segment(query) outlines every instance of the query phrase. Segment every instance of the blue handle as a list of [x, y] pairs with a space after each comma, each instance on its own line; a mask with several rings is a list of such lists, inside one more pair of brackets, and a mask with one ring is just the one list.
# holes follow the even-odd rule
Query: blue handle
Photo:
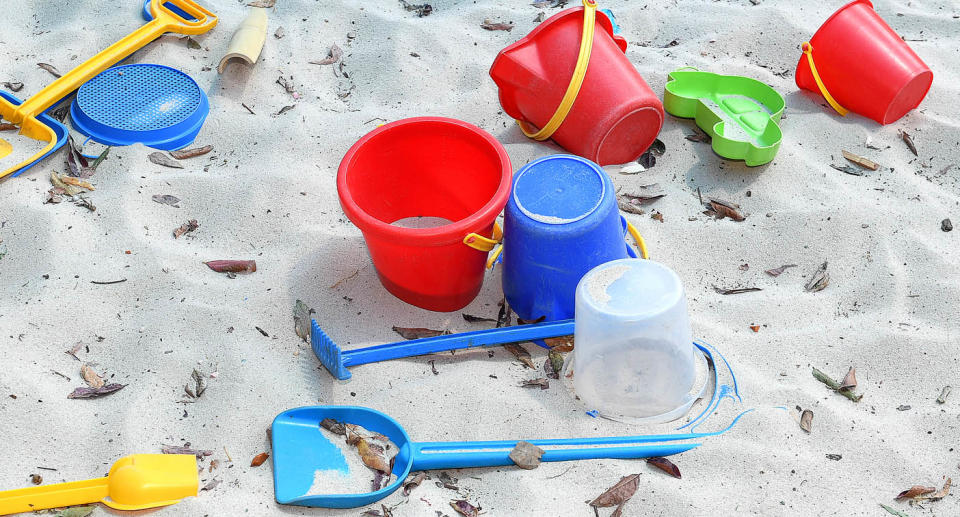
[[490, 345], [512, 343], [570, 335], [574, 333], [574, 319], [551, 322], [475, 331], [387, 344], [352, 350], [343, 351], [342, 366], [351, 366], [446, 351]]
[[[698, 447], [702, 443], [662, 443], [669, 440], [680, 440], [691, 437], [688, 435], [662, 435], [658, 436], [609, 437], [605, 438], [579, 439], [530, 440], [531, 444], [546, 449], [540, 460], [546, 462], [592, 459], [630, 459], [666, 456], [683, 452]], [[413, 462], [412, 470], [426, 470], [460, 468], [501, 466], [514, 464], [508, 455], [516, 445], [517, 441], [491, 441], [487, 442], [433, 442], [411, 443]], [[547, 447], [615, 444], [618, 443], [645, 443], [641, 445], [615, 447], [549, 448]]]

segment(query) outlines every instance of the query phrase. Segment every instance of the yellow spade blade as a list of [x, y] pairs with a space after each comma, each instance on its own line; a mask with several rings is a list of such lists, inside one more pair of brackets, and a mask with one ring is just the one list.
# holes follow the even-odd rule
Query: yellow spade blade
[[12, 145], [7, 141], [1, 138], [0, 139], [0, 158], [3, 158], [9, 155], [13, 150]]

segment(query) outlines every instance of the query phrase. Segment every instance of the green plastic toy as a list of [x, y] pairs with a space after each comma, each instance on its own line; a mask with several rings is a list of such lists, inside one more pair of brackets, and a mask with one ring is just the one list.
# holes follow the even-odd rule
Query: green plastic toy
[[695, 118], [696, 124], [711, 136], [713, 150], [723, 158], [742, 160], [749, 166], [763, 165], [773, 160], [780, 146], [782, 134], [778, 124], [785, 105], [784, 98], [770, 86], [755, 79], [739, 76], [727, 76], [690, 69], [682, 69], [670, 73], [664, 96], [664, 109], [672, 115], [684, 118]]

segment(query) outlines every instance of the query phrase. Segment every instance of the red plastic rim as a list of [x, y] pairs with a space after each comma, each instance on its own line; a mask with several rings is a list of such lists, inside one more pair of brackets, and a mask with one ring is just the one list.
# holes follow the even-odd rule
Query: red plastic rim
[[[503, 147], [492, 135], [472, 124], [454, 119], [442, 117], [416, 117], [392, 122], [381, 126], [362, 137], [347, 151], [338, 167], [337, 186], [342, 208], [350, 220], [364, 233], [383, 239], [396, 239], [406, 244], [418, 246], [440, 246], [463, 240], [467, 235], [493, 223], [506, 204], [511, 189], [512, 166], [508, 155]], [[391, 131], [411, 125], [429, 125], [448, 124], [468, 138], [478, 138], [487, 144], [492, 152], [496, 152], [500, 165], [500, 180], [497, 190], [490, 200], [474, 213], [450, 224], [431, 228], [411, 228], [395, 226], [379, 219], [361, 208], [350, 191], [348, 178], [351, 168], [368, 143], [375, 139], [386, 138]], [[431, 153], [431, 145], [423, 145], [423, 152]], [[456, 164], [451, 164], [451, 174], [456, 174]]]

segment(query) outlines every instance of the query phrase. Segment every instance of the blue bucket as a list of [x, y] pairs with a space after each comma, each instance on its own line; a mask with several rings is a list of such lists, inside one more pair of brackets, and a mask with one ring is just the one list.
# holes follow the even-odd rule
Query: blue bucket
[[611, 261], [636, 256], [634, 250], [624, 241], [628, 223], [619, 214], [614, 187], [611, 180], [598, 164], [578, 156], [562, 154], [541, 158], [526, 165], [514, 175], [512, 192], [505, 209], [503, 259], [503, 289], [507, 302], [520, 318], [531, 320], [545, 317], [546, 321], [574, 318], [576, 285], [586, 273], [598, 265]]

